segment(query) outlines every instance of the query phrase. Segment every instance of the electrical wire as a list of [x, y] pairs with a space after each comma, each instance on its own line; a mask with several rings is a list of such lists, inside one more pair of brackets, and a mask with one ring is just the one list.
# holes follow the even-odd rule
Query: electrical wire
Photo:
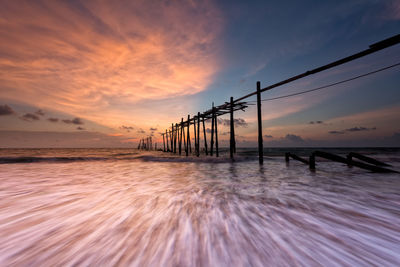
[[[347, 79], [330, 84], [315, 88], [299, 92], [281, 96], [276, 97], [272, 98], [263, 99], [260, 101], [269, 101], [290, 97], [305, 94], [311, 92], [320, 90], [328, 88], [337, 85], [351, 81], [364, 77], [380, 72], [386, 70], [396, 67], [400, 65], [400, 61], [399, 63], [394, 64], [383, 68], [360, 75]], [[250, 102], [257, 102], [255, 101], [247, 101]]]

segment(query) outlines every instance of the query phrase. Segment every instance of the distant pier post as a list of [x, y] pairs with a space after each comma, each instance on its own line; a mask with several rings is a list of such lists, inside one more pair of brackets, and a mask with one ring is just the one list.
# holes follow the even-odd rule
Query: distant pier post
[[230, 158], [233, 159], [234, 149], [235, 145], [235, 141], [234, 124], [233, 107], [233, 97], [231, 97], [230, 100]]
[[193, 126], [194, 130], [194, 142], [195, 140], [194, 147], [195, 152], [197, 155], [197, 138], [196, 123], [196, 118], [194, 115], [193, 119], [193, 123], [194, 127]]
[[[183, 123], [182, 126], [182, 133], [183, 137], [184, 149], [185, 153], [187, 150], [187, 144], [186, 140], [185, 136], [186, 138], [185, 129], [185, 123]], [[183, 121], [183, 118], [182, 119]]]
[[215, 116], [214, 101], [212, 104], [212, 114], [211, 131], [211, 138], [210, 147], [211, 145], [210, 151], [210, 155], [213, 156], [214, 139], [214, 114]]
[[174, 128], [173, 123], [172, 123], [170, 135], [171, 141], [171, 152], [172, 154], [174, 149], [174, 145], [173, 141], [174, 141], [173, 135], [174, 131], [173, 133]]
[[215, 119], [214, 117], [215, 127], [215, 139], [216, 153], [216, 157], [219, 157], [219, 153], [218, 140], [218, 128], [217, 124], [218, 126], [217, 114], [215, 113], [214, 115]]
[[310, 170], [315, 170], [315, 153], [312, 153], [310, 157], [309, 158], [309, 166]]
[[263, 145], [262, 126], [262, 122], [261, 103], [261, 86], [259, 80], [257, 83], [257, 108], [258, 126], [258, 144], [259, 162], [261, 164], [263, 164]]
[[162, 134], [163, 138], [163, 152], [165, 152], [165, 139], [164, 134]]
[[179, 125], [175, 124], [174, 133], [174, 152], [176, 155], [177, 151], [177, 144], [178, 130], [178, 126]]
[[173, 143], [172, 130], [169, 131], [170, 143], [170, 151], [172, 154], [173, 150]]
[[180, 131], [179, 129], [179, 155], [181, 155], [182, 140], [183, 126], [183, 118], [181, 118], [181, 123], [179, 127]]
[[169, 146], [168, 133], [167, 128], [165, 134], [166, 138], [167, 152], [169, 152]]
[[200, 153], [200, 112], [198, 112], [197, 121], [197, 157], [199, 157]]
[[188, 121], [187, 128], [187, 146], [186, 155], [187, 157], [189, 153], [189, 149], [191, 153], [191, 148], [190, 133], [190, 115], [188, 115], [188, 119], [187, 123]]
[[202, 119], [203, 127], [203, 134], [204, 140], [205, 152], [207, 156], [208, 154], [207, 142], [206, 135], [205, 120], [205, 116], [203, 114], [203, 121]]

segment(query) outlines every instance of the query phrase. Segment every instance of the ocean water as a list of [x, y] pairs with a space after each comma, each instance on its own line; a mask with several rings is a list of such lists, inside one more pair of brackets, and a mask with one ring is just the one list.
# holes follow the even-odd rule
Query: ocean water
[[[372, 266], [400, 266], [400, 175], [374, 173], [354, 167], [350, 168], [343, 164], [317, 159], [317, 171], [311, 172], [306, 165], [296, 161], [284, 162], [284, 152], [290, 151], [306, 157], [313, 149], [286, 149], [265, 149], [265, 164], [260, 167], [254, 149], [240, 149], [234, 163], [228, 160], [226, 150], [219, 159], [208, 157], [185, 157], [157, 151], [139, 151], [135, 149], [0, 149], [0, 266], [86, 266], [90, 265], [113, 266]], [[400, 149], [370, 149], [332, 149], [324, 150], [343, 155], [351, 151], [360, 152], [390, 164], [392, 169], [400, 171]]]

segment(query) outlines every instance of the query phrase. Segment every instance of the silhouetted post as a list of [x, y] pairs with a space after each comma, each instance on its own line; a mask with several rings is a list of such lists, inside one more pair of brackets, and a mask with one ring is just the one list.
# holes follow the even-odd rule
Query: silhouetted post
[[315, 155], [313, 152], [309, 158], [309, 166], [310, 170], [315, 170]]
[[191, 153], [191, 148], [190, 133], [190, 115], [188, 115], [188, 119], [187, 132], [187, 146], [186, 157], [187, 155], [188, 157], [189, 149]]
[[285, 161], [288, 162], [289, 162], [290, 158], [289, 160], [290, 153], [288, 152], [286, 152], [285, 155]]
[[173, 141], [172, 132], [170, 129], [169, 133], [170, 141], [170, 151], [172, 154], [173, 150]]
[[230, 158], [233, 159], [233, 156], [235, 144], [234, 124], [233, 107], [233, 97], [231, 97], [230, 100]]
[[174, 146], [173, 141], [174, 140], [173, 136], [173, 132], [174, 128], [173, 123], [172, 124], [170, 133], [171, 143], [171, 152], [172, 154], [174, 150]]
[[165, 152], [165, 139], [164, 134], [162, 134], [163, 138], [163, 152]]
[[198, 112], [197, 121], [197, 157], [199, 157], [200, 153], [200, 112]]
[[205, 116], [203, 116], [203, 132], [204, 140], [205, 152], [207, 156], [208, 154], [207, 142], [206, 135], [205, 120]]
[[168, 153], [169, 151], [169, 146], [168, 133], [167, 128], [165, 134], [166, 138], [167, 150]]
[[210, 144], [211, 148], [210, 153], [212, 157], [213, 155], [214, 139], [214, 118], [215, 114], [214, 103], [212, 103], [212, 114], [211, 131], [211, 142]]
[[217, 114], [215, 113], [214, 117], [215, 115], [214, 123], [215, 121], [215, 139], [216, 153], [216, 157], [219, 157], [218, 139], [218, 128], [217, 126], [218, 122], [217, 118]]
[[181, 118], [181, 123], [179, 129], [180, 129], [179, 134], [179, 155], [181, 155], [182, 138], [183, 128], [183, 118]]
[[257, 83], [257, 104], [258, 130], [258, 145], [259, 159], [259, 163], [262, 164], [263, 164], [263, 145], [262, 126], [261, 105], [261, 88], [259, 80]]
[[183, 137], [184, 147], [185, 153], [187, 150], [187, 144], [185, 136], [185, 125], [183, 122], [182, 127], [182, 131]]
[[195, 145], [194, 149], [196, 154], [197, 154], [197, 138], [196, 123], [196, 118], [194, 115], [193, 119], [194, 131], [194, 142], [195, 140], [194, 147]]
[[178, 126], [179, 125], [175, 124], [174, 133], [174, 152], [176, 155], [177, 151], [177, 144], [178, 130]]

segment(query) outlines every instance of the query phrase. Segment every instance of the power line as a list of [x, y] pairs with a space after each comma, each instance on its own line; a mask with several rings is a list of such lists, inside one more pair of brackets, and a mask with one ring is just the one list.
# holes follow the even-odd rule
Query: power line
[[[312, 89], [307, 90], [296, 93], [275, 97], [274, 98], [262, 99], [262, 101], [268, 101], [280, 99], [304, 94], [311, 92], [320, 90], [328, 88], [337, 85], [351, 81], [368, 76], [382, 71], [390, 69], [396, 67], [400, 65], [400, 62], [374, 71], [373, 71], [360, 75], [347, 79], [337, 82], [319, 87]], [[251, 102], [256, 102], [254, 101], [248, 101]]]

